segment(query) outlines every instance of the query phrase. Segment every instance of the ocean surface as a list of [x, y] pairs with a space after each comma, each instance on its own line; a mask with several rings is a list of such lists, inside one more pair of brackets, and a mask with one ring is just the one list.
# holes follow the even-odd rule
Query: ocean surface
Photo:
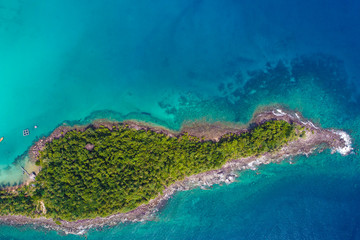
[[[0, 136], [5, 138], [0, 144], [0, 185], [16, 185], [22, 177], [21, 167], [27, 159], [26, 152], [33, 142], [63, 124], [84, 124], [100, 118], [116, 120], [137, 119], [161, 125], [173, 129], [179, 129], [184, 122], [196, 120], [247, 123], [257, 108], [271, 104], [279, 104], [288, 109], [301, 111], [305, 117], [326, 128], [344, 129], [352, 136], [354, 153], [344, 157], [337, 153], [332, 155], [329, 150], [307, 157], [299, 157], [276, 164], [262, 166], [256, 171], [250, 170], [242, 172], [236, 182], [229, 185], [215, 186], [208, 190], [196, 189], [176, 194], [151, 222], [120, 224], [115, 227], [92, 230], [85, 234], [88, 239], [345, 239], [360, 239], [360, 159], [358, 153], [360, 139], [360, 2], [353, 0], [336, 1], [314, 0], [273, 1], [257, 0], [163, 0], [153, 1], [107, 0], [103, 1], [87, 0], [40, 0], [36, 1], [0, 0]], [[26, 226], [19, 227], [0, 225], [0, 239], [85, 239], [81, 236], [61, 235], [53, 231]], [[31, 135], [23, 136], [24, 129], [29, 129]]]

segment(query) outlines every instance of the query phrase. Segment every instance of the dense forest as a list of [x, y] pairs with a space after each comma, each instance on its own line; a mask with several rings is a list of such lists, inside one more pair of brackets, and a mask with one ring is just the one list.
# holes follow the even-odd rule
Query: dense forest
[[[107, 127], [94, 128], [90, 127], [83, 131], [71, 131], [47, 144], [45, 149], [40, 154], [38, 162], [42, 168], [36, 178], [34, 187], [23, 187], [13, 194], [6, 191], [0, 192], [0, 214], [18, 214], [30, 216], [38, 216], [42, 214], [51, 218], [71, 221], [129, 211], [157, 196], [168, 186], [176, 181], [183, 179], [187, 176], [219, 168], [228, 160], [261, 154], [265, 152], [273, 151], [304, 134], [303, 130], [300, 126], [280, 120], [266, 122], [256, 127], [252, 130], [238, 135], [234, 134], [225, 135], [218, 142], [210, 141], [205, 141], [185, 133], [177, 137], [170, 137], [162, 133], [158, 133], [151, 130], [136, 130], [122, 124], [115, 126], [110, 131]], [[39, 212], [39, 203], [40, 199], [44, 204], [47, 210], [46, 214]]]
[[16, 190], [17, 191], [0, 190], [0, 215], [8, 215], [12, 214], [21, 215], [32, 217], [38, 216], [41, 212], [39, 206], [38, 198], [33, 195], [35, 189], [28, 186], [23, 186]]

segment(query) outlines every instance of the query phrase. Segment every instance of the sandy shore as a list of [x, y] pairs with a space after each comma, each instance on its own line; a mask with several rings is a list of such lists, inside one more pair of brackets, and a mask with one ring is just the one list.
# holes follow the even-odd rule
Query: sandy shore
[[[12, 225], [23, 225], [28, 224], [43, 228], [52, 229], [69, 234], [83, 234], [89, 229], [95, 227], [112, 226], [122, 222], [134, 222], [138, 221], [151, 220], [154, 215], [166, 202], [175, 192], [187, 190], [199, 187], [206, 188], [214, 184], [226, 183], [228, 184], [234, 181], [238, 175], [238, 170], [251, 169], [256, 169], [258, 165], [277, 162], [289, 157], [299, 155], [308, 155], [318, 150], [320, 151], [326, 148], [331, 148], [334, 152], [338, 152], [343, 155], [349, 154], [352, 150], [350, 136], [342, 131], [331, 129], [323, 129], [311, 122], [303, 118], [300, 113], [287, 111], [280, 109], [272, 108], [274, 109], [265, 109], [255, 114], [247, 129], [244, 126], [221, 124], [196, 123], [186, 126], [180, 132], [174, 132], [164, 128], [134, 121], [127, 121], [124, 123], [136, 129], [151, 129], [172, 136], [176, 136], [184, 132], [188, 132], [193, 135], [216, 141], [223, 135], [231, 132], [238, 133], [246, 131], [253, 126], [273, 119], [280, 120], [284, 120], [291, 123], [296, 123], [306, 127], [306, 133], [305, 137], [289, 143], [278, 151], [271, 153], [267, 153], [261, 156], [235, 159], [229, 161], [219, 169], [210, 171], [187, 177], [182, 181], [177, 182], [171, 185], [163, 191], [163, 193], [148, 203], [140, 206], [136, 209], [127, 213], [121, 213], [108, 216], [110, 217], [81, 220], [73, 222], [61, 221], [61, 225], [57, 225], [52, 219], [40, 218], [34, 219], [22, 216], [0, 216], [0, 222]], [[66, 132], [75, 129], [81, 131], [90, 126], [61, 126], [54, 131], [49, 137], [39, 140], [30, 150], [29, 155], [33, 162], [36, 160], [39, 150], [43, 149], [46, 143], [65, 134]], [[104, 125], [110, 129], [119, 124], [100, 119], [92, 124], [95, 128]]]

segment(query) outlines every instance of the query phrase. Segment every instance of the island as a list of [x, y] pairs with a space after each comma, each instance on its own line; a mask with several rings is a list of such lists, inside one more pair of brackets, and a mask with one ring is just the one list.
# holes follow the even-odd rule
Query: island
[[29, 150], [30, 160], [39, 167], [35, 177], [17, 188], [7, 188], [0, 190], [0, 221], [9, 224], [36, 224], [68, 233], [81, 234], [89, 228], [115, 224], [128, 221], [140, 221], [148, 219], [177, 191], [186, 190], [198, 187], [204, 188], [214, 184], [234, 182], [240, 169], [255, 169], [259, 165], [283, 160], [292, 156], [311, 153], [329, 148], [343, 155], [349, 154], [352, 150], [350, 136], [343, 131], [331, 129], [323, 129], [306, 119], [298, 112], [271, 107], [262, 109], [256, 112], [248, 125], [244, 126], [227, 123], [217, 123], [195, 122], [183, 126], [180, 131], [172, 131], [160, 126], [153, 126], [143, 122], [133, 121], [113, 122], [105, 120], [99, 120], [85, 126], [60, 126], [51, 135], [36, 142]]

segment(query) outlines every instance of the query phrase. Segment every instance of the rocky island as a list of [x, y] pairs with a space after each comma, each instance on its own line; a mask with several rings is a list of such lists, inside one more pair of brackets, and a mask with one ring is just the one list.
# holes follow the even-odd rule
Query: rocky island
[[198, 187], [205, 187], [221, 183], [229, 183], [235, 180], [238, 171], [244, 169], [254, 169], [259, 165], [282, 160], [289, 157], [302, 154], [306, 155], [328, 148], [343, 155], [349, 154], [352, 150], [350, 137], [345, 132], [332, 129], [323, 129], [312, 122], [304, 119], [299, 112], [287, 111], [277, 108], [269, 108], [256, 112], [247, 127], [221, 123], [194, 123], [186, 125], [178, 132], [134, 121], [115, 122], [98, 121], [86, 126], [60, 126], [48, 137], [40, 140], [30, 148], [29, 155], [31, 160], [39, 166], [36, 179], [18, 188], [4, 189], [0, 190], [0, 221], [9, 224], [34, 224], [74, 234], [80, 234], [92, 227], [98, 227], [128, 221], [139, 221], [148, 219], [177, 191], [186, 190]]

